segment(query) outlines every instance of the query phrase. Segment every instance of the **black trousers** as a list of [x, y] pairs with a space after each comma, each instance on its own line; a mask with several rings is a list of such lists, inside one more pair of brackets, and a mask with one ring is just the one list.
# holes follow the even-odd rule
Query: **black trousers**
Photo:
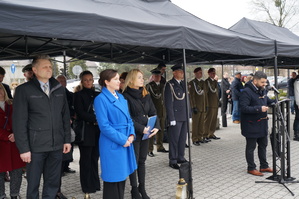
[[266, 159], [266, 149], [268, 142], [268, 138], [266, 135], [265, 137], [257, 138], [246, 138], [246, 152], [245, 150], [246, 159], [248, 166], [248, 171], [257, 169], [256, 168], [256, 165], [254, 161], [254, 153], [256, 146], [257, 143], [258, 145], [258, 156], [260, 163], [260, 169], [264, 169], [269, 167], [268, 163]]
[[31, 154], [31, 162], [27, 164], [26, 173], [27, 171], [27, 183], [28, 181], [27, 190], [27, 194], [26, 198], [35, 199], [39, 199], [39, 188], [41, 176], [43, 173], [44, 186], [43, 184], [42, 199], [51, 199], [55, 198], [60, 185], [60, 177], [62, 158], [62, 148], [61, 150], [46, 152], [34, 153], [33, 151]]
[[[147, 156], [149, 145], [149, 139], [145, 140], [142, 140], [142, 136], [137, 135], [136, 140], [133, 142], [136, 159], [137, 165], [138, 169], [137, 167], [138, 179], [139, 185], [144, 186], [145, 184], [145, 163]], [[137, 181], [136, 170], [129, 176], [130, 178], [130, 183], [132, 187], [137, 187]]]
[[99, 151], [98, 146], [92, 146], [94, 147], [88, 146], [79, 146], [80, 154], [80, 159], [79, 163], [80, 169], [80, 180], [82, 191], [85, 193], [94, 193], [98, 190], [100, 190], [100, 184], [99, 173], [98, 169]]
[[222, 97], [221, 111], [221, 115], [225, 115], [227, 112], [228, 104], [228, 99], [229, 101], [228, 97], [227, 99], [228, 95], [224, 94]]
[[104, 182], [103, 195], [103, 199], [124, 199], [124, 195], [125, 185], [126, 179], [125, 181], [117, 182]]
[[178, 160], [179, 161], [184, 161], [185, 159], [185, 149], [187, 134], [187, 122], [183, 122], [177, 121], [175, 126], [169, 126], [167, 131], [168, 135], [169, 143], [169, 164], [176, 164]]

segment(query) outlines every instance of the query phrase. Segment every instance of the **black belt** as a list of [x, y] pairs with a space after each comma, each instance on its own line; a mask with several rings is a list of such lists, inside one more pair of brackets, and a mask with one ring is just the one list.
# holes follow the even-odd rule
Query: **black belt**
[[98, 126], [98, 123], [86, 122], [86, 124], [96, 126]]

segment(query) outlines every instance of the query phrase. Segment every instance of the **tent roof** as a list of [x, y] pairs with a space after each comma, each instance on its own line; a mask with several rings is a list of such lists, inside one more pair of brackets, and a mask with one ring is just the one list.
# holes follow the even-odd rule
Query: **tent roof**
[[274, 57], [273, 42], [268, 39], [249, 36], [233, 32], [211, 24], [198, 18], [166, 0], [66, 0], [62, 1], [58, 0], [0, 0], [0, 59], [20, 59], [27, 58], [39, 53], [47, 53], [51, 55], [60, 55], [64, 49], [68, 56], [91, 60], [122, 63], [126, 62], [137, 63], [157, 63], [161, 61], [170, 62], [181, 61], [181, 49], [187, 49], [187, 62], [227, 59], [258, 57]]
[[277, 56], [292, 57], [299, 58], [299, 36], [293, 33], [288, 29], [287, 28], [279, 27], [269, 23], [252, 20], [245, 18], [243, 18], [230, 28], [229, 29], [236, 32], [241, 33], [252, 36], [268, 39], [272, 40], [277, 42]]

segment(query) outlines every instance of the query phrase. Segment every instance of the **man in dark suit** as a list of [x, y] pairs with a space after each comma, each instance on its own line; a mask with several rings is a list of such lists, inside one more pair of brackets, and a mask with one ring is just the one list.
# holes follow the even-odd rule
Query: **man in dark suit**
[[188, 161], [184, 158], [185, 152], [185, 147], [187, 134], [188, 116], [187, 118], [186, 104], [187, 102], [185, 97], [186, 93], [184, 83], [184, 74], [183, 69], [181, 64], [176, 64], [171, 68], [173, 72], [173, 78], [167, 82], [165, 86], [164, 97], [165, 104], [167, 116], [167, 122], [169, 126], [168, 128], [169, 148], [169, 166], [175, 169], [179, 169], [178, 163], [183, 163]]
[[[240, 98], [241, 124], [241, 131], [242, 135], [246, 138], [246, 159], [248, 167], [247, 166], [248, 173], [254, 175], [258, 176], [262, 176], [264, 174], [261, 172], [272, 172], [274, 171], [270, 168], [266, 159], [266, 149], [268, 141], [268, 119], [267, 115], [268, 105], [274, 102], [274, 100], [270, 100], [267, 95], [267, 91], [265, 89], [267, 78], [266, 74], [261, 71], [257, 71], [253, 77], [252, 81], [247, 83], [245, 88]], [[256, 170], [256, 165], [254, 162], [254, 151], [258, 143], [258, 156], [260, 163], [260, 171]]]
[[3, 85], [6, 91], [9, 98], [12, 99], [13, 98], [11, 92], [9, 85], [8, 85], [4, 83], [2, 83], [3, 81], [3, 80], [5, 76], [6, 72], [4, 68], [0, 66], [0, 83], [4, 84]]
[[32, 64], [27, 64], [22, 70], [24, 76], [26, 80], [26, 82], [27, 82], [33, 79], [34, 75], [33, 71], [32, 70]]
[[70, 152], [71, 146], [70, 142], [71, 137], [70, 132], [70, 116], [65, 91], [59, 82], [52, 77], [52, 63], [50, 57], [46, 55], [40, 55], [32, 60], [32, 69], [35, 75], [32, 80], [17, 87], [15, 92], [13, 116], [13, 126], [16, 144], [19, 150], [21, 159], [27, 163], [27, 194], [26, 198], [35, 199], [39, 199], [39, 187], [42, 174], [44, 179], [42, 199], [51, 199], [55, 198], [59, 187], [60, 175], [62, 159], [62, 154]]
[[[159, 119], [161, 130], [159, 130], [155, 137], [156, 137], [157, 151], [158, 152], [165, 152], [163, 153], [169, 152], [164, 148], [163, 143], [163, 142], [165, 123], [166, 112], [165, 110], [163, 98], [165, 83], [164, 85], [161, 81], [160, 83], [161, 77], [161, 71], [157, 70], [158, 69], [153, 69], [151, 72], [153, 81], [147, 84], [146, 87], [147, 91], [150, 93], [152, 100], [157, 112], [157, 115]], [[152, 157], [154, 156], [153, 151], [154, 137], [151, 137], [149, 143], [149, 150], [148, 154], [151, 158]]]

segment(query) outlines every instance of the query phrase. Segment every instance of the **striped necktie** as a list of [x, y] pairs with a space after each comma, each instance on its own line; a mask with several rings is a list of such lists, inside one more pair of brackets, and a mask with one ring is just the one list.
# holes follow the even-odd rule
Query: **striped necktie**
[[44, 84], [43, 86], [43, 90], [45, 94], [49, 96], [49, 88], [48, 84]]

